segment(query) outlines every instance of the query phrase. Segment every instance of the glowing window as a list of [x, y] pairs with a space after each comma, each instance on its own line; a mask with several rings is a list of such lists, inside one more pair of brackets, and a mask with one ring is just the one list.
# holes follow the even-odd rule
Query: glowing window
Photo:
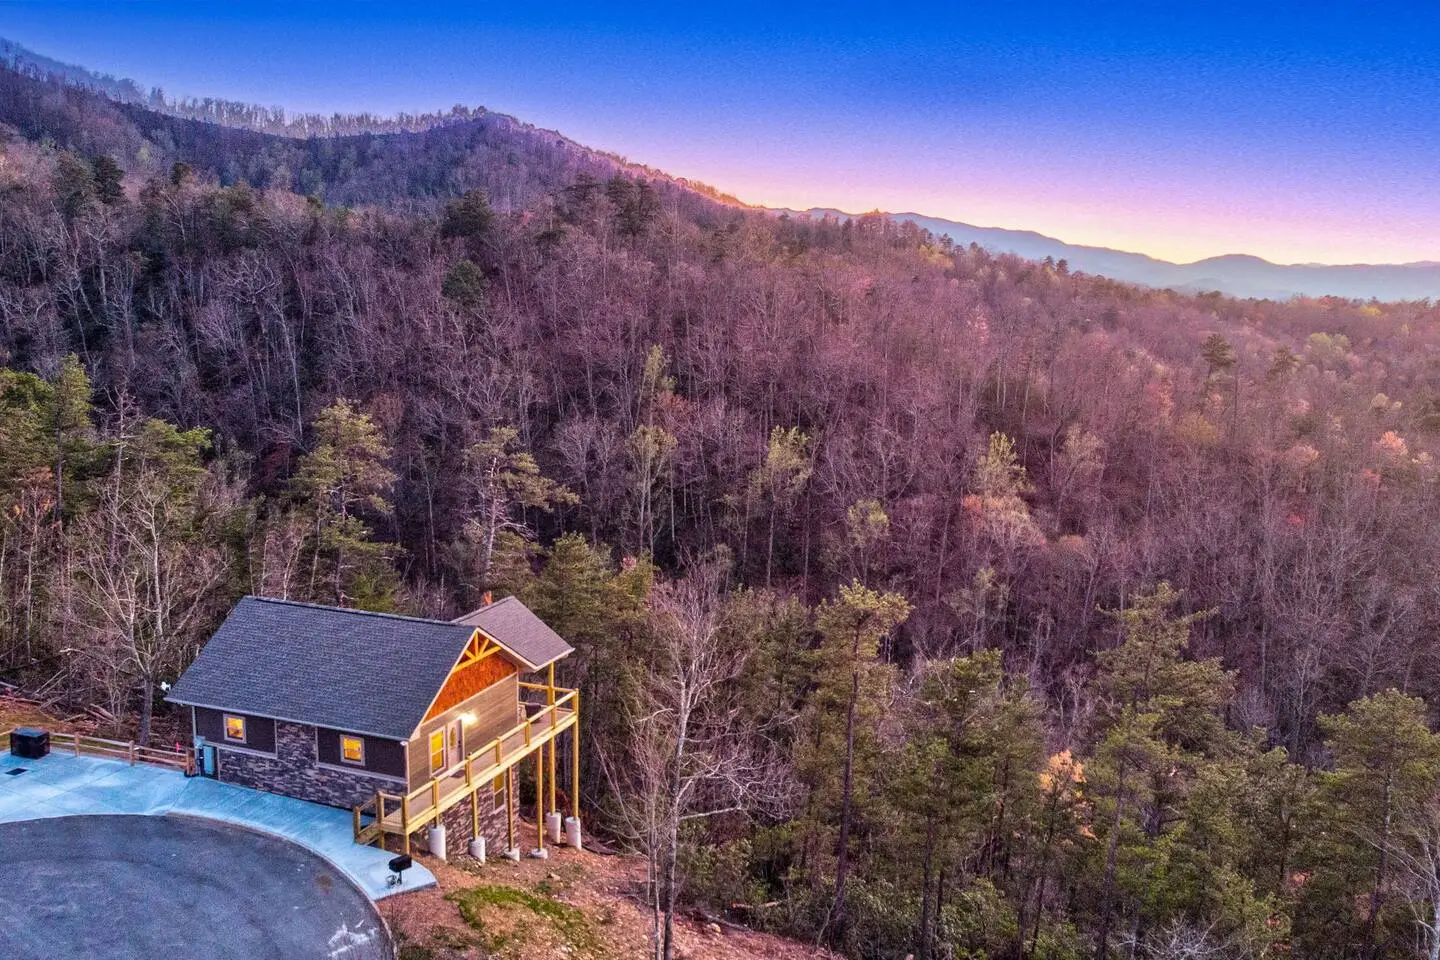
[[429, 739], [430, 756], [432, 769], [432, 775], [443, 771], [445, 767], [446, 749], [445, 731], [441, 729], [431, 733]]
[[246, 743], [246, 724], [244, 716], [224, 715], [224, 736], [227, 741], [242, 743]]
[[492, 804], [497, 809], [505, 805], [506, 799], [506, 776], [502, 773], [494, 778], [492, 785]]
[[341, 757], [344, 762], [364, 765], [364, 743], [362, 737], [352, 736], [341, 736], [340, 740], [341, 748]]

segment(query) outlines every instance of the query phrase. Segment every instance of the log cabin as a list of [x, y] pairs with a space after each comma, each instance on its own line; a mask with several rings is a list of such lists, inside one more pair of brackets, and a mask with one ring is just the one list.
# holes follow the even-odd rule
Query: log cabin
[[544, 850], [546, 809], [559, 821], [557, 749], [568, 740], [572, 841], [578, 844], [578, 693], [555, 687], [555, 664], [573, 649], [515, 597], [490, 604], [450, 622], [257, 597], [242, 598], [166, 698], [189, 711], [200, 769], [208, 776], [240, 786], [352, 810], [357, 843], [394, 843], [408, 853], [413, 841], [427, 842], [430, 828], [443, 823], [449, 849], [463, 849], [463, 840], [483, 837], [491, 851], [517, 852], [518, 776], [522, 765], [534, 758], [537, 849]]

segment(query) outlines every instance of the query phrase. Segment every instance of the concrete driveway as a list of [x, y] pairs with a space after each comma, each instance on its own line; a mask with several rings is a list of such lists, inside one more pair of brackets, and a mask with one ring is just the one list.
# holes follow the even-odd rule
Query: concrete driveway
[[389, 960], [394, 953], [370, 899], [326, 861], [294, 844], [236, 827], [180, 816], [109, 816], [66, 817], [0, 824], [0, 956], [12, 960], [276, 960]]
[[[190, 778], [168, 768], [53, 752], [42, 760], [28, 760], [0, 753], [0, 823], [95, 814], [158, 816], [180, 814], [225, 822], [270, 834], [303, 846], [325, 858], [374, 900], [436, 883], [432, 875], [418, 863], [406, 873], [403, 887], [387, 885], [389, 854], [377, 848], [354, 844], [351, 812], [200, 778]], [[0, 878], [4, 877], [4, 864], [0, 861]]]

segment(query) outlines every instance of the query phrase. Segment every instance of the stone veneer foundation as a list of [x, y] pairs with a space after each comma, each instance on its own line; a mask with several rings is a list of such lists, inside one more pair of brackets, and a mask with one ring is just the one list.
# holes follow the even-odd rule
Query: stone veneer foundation
[[406, 789], [403, 782], [356, 771], [317, 766], [316, 727], [276, 721], [276, 756], [243, 751], [217, 744], [219, 765], [217, 778], [223, 782], [336, 807], [351, 808], [373, 798], [376, 792], [399, 793]]
[[[482, 788], [477, 794], [480, 835], [486, 839], [489, 858], [501, 856], [508, 846], [508, 836], [505, 807], [501, 796], [497, 796], [491, 789]], [[448, 809], [442, 816], [446, 831], [447, 856], [452, 857], [465, 853], [468, 841], [473, 838], [471, 802], [467, 799]], [[516, 846], [524, 849], [525, 840], [518, 815], [518, 775], [512, 777], [510, 788], [512, 810], [516, 811]], [[412, 833], [411, 842], [423, 849], [428, 849], [428, 827]], [[534, 839], [532, 835], [530, 842], [532, 847]]]

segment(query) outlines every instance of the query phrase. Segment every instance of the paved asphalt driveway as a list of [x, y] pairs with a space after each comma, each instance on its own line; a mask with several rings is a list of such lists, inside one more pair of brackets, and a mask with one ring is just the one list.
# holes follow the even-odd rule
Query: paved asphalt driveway
[[393, 956], [386, 934], [369, 899], [324, 860], [291, 843], [240, 828], [174, 815], [170, 816], [78, 816], [0, 824], [0, 956], [9, 960], [346, 960], [386, 960]]

